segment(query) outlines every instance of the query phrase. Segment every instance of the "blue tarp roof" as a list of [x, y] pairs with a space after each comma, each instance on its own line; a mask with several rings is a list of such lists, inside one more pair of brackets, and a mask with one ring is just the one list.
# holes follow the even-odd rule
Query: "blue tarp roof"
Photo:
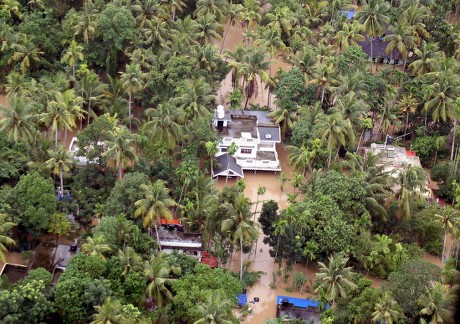
[[[286, 299], [292, 304], [296, 307], [301, 308], [306, 308], [310, 306], [314, 307], [318, 307], [319, 303], [317, 300], [312, 300], [297, 298], [286, 296], [277, 296], [277, 305], [280, 305], [283, 299]], [[326, 305], [326, 309], [328, 309], [330, 305]]]
[[245, 294], [241, 294], [237, 296], [238, 305], [241, 306], [245, 306], [243, 305], [247, 304], [247, 295]]
[[347, 11], [343, 11], [339, 12], [342, 13], [340, 14], [346, 16], [348, 20], [349, 19], [353, 19], [355, 14], [355, 11], [353, 10], [349, 10]]

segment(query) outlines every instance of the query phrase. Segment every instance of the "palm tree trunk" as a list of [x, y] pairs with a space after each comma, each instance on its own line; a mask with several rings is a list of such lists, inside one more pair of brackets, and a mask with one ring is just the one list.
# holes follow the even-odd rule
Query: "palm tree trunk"
[[241, 230], [240, 237], [240, 282], [242, 282], [243, 274], [243, 234]]
[[372, 74], [373, 60], [373, 38], [370, 38], [370, 46], [371, 66], [370, 71]]
[[226, 30], [225, 29], [224, 35], [222, 41], [220, 52], [220, 54], [222, 54], [224, 46], [225, 41], [230, 27], [232, 25], [233, 19], [232, 17], [229, 22], [229, 24]]
[[247, 107], [249, 99], [249, 95], [248, 97], [247, 95], [244, 107], [243, 111], [244, 110], [247, 108]]
[[405, 126], [404, 130], [404, 134], [408, 134], [407, 133], [409, 118], [409, 114], [410, 110], [408, 109], [407, 108], [406, 117]]
[[321, 95], [321, 104], [322, 106], [324, 102], [325, 92], [325, 87], [323, 84]]
[[444, 265], [446, 258], [446, 248], [448, 232], [447, 228], [446, 227], [444, 238], [443, 248], [442, 257], [442, 265]]
[[176, 15], [176, 10], [174, 7], [172, 10], [172, 17], [173, 23], [175, 21]]
[[367, 129], [363, 129], [359, 138], [358, 144], [356, 150], [357, 152], [359, 148], [363, 137], [364, 133], [366, 130]]
[[59, 169], [60, 182], [61, 190], [61, 194], [64, 198], [64, 192], [63, 181], [63, 177], [62, 166], [60, 166]]
[[[404, 60], [403, 67], [403, 74], [406, 70], [407, 60], [407, 56]], [[401, 80], [399, 80], [399, 86], [401, 84]]]
[[[270, 110], [271, 99], [270, 101], [271, 97], [271, 92], [270, 87], [267, 83], [268, 89], [268, 95], [267, 106]], [[270, 64], [269, 71], [269, 79], [271, 79], [271, 74], [272, 68]], [[270, 62], [272, 58], [270, 55]]]
[[87, 126], [89, 126], [90, 121], [91, 105], [91, 99], [89, 99], [88, 102], [88, 106], [87, 121]]
[[454, 119], [453, 122], [454, 126], [453, 124], [453, 136], [451, 152], [451, 160], [455, 159], [454, 158], [455, 145], [456, 131], [456, 119]]
[[332, 154], [332, 147], [329, 151], [328, 164], [328, 169], [330, 169]]
[[57, 148], [58, 144], [58, 129], [56, 126], [55, 135], [55, 148]]
[[213, 156], [210, 156], [210, 160], [211, 158], [210, 163], [211, 171], [210, 172], [211, 178], [212, 180], [213, 165]]
[[156, 221], [154, 223], [156, 235], [158, 247], [160, 252], [162, 251], [161, 244], [160, 245], [160, 240], [158, 231], [158, 227]]
[[121, 163], [119, 163], [117, 169], [118, 167], [118, 180], [122, 180], [123, 176], [123, 172], [122, 168]]
[[75, 64], [73, 64], [72, 68], [72, 72], [74, 81], [72, 82], [75, 82], [75, 75], [76, 73], [75, 68]]
[[257, 199], [255, 208], [254, 213], [253, 221], [255, 222], [256, 215], [257, 213], [257, 209], [259, 201], [259, 195], [257, 195]]
[[130, 92], [128, 102], [128, 110], [129, 126], [130, 131], [132, 131], [131, 118], [131, 105], [132, 95]]

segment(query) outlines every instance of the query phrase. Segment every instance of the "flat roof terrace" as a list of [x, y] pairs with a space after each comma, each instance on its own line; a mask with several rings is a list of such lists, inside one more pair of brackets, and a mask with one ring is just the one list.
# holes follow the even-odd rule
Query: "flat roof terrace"
[[249, 158], [239, 157], [236, 159], [241, 160], [264, 160], [277, 161], [277, 156], [276, 158], [275, 152], [269, 151], [257, 151], [257, 153], [256, 158]]
[[256, 119], [252, 118], [232, 118], [228, 123], [228, 127], [217, 128], [221, 136], [225, 137], [238, 138], [242, 138], [241, 133], [250, 133], [253, 138], [257, 138], [257, 131], [256, 129], [257, 123]]

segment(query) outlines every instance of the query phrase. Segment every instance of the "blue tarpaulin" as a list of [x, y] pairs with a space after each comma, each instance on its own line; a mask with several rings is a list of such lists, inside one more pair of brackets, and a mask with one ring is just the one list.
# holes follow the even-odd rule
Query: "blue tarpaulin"
[[353, 10], [349, 10], [347, 11], [343, 11], [339, 12], [342, 13], [340, 14], [347, 17], [347, 19], [353, 19], [355, 14], [355, 11]]
[[[289, 303], [293, 304], [296, 307], [301, 308], [314, 307], [318, 307], [319, 303], [317, 300], [312, 300], [297, 298], [286, 296], [277, 296], [277, 305], [281, 304], [283, 300], [287, 299]], [[330, 305], [326, 305], [326, 309], [328, 309]]]
[[242, 307], [243, 306], [246, 304], [247, 304], [247, 295], [245, 294], [241, 294], [237, 296], [238, 304], [238, 305]]

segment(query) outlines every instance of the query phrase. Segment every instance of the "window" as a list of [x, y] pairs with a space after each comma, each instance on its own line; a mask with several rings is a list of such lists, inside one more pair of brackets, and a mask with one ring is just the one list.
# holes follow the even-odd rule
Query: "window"
[[228, 148], [227, 147], [223, 147], [220, 149], [222, 153], [226, 153], [228, 150]]
[[241, 151], [242, 154], [250, 154], [252, 153], [252, 149], [248, 148], [242, 148]]

